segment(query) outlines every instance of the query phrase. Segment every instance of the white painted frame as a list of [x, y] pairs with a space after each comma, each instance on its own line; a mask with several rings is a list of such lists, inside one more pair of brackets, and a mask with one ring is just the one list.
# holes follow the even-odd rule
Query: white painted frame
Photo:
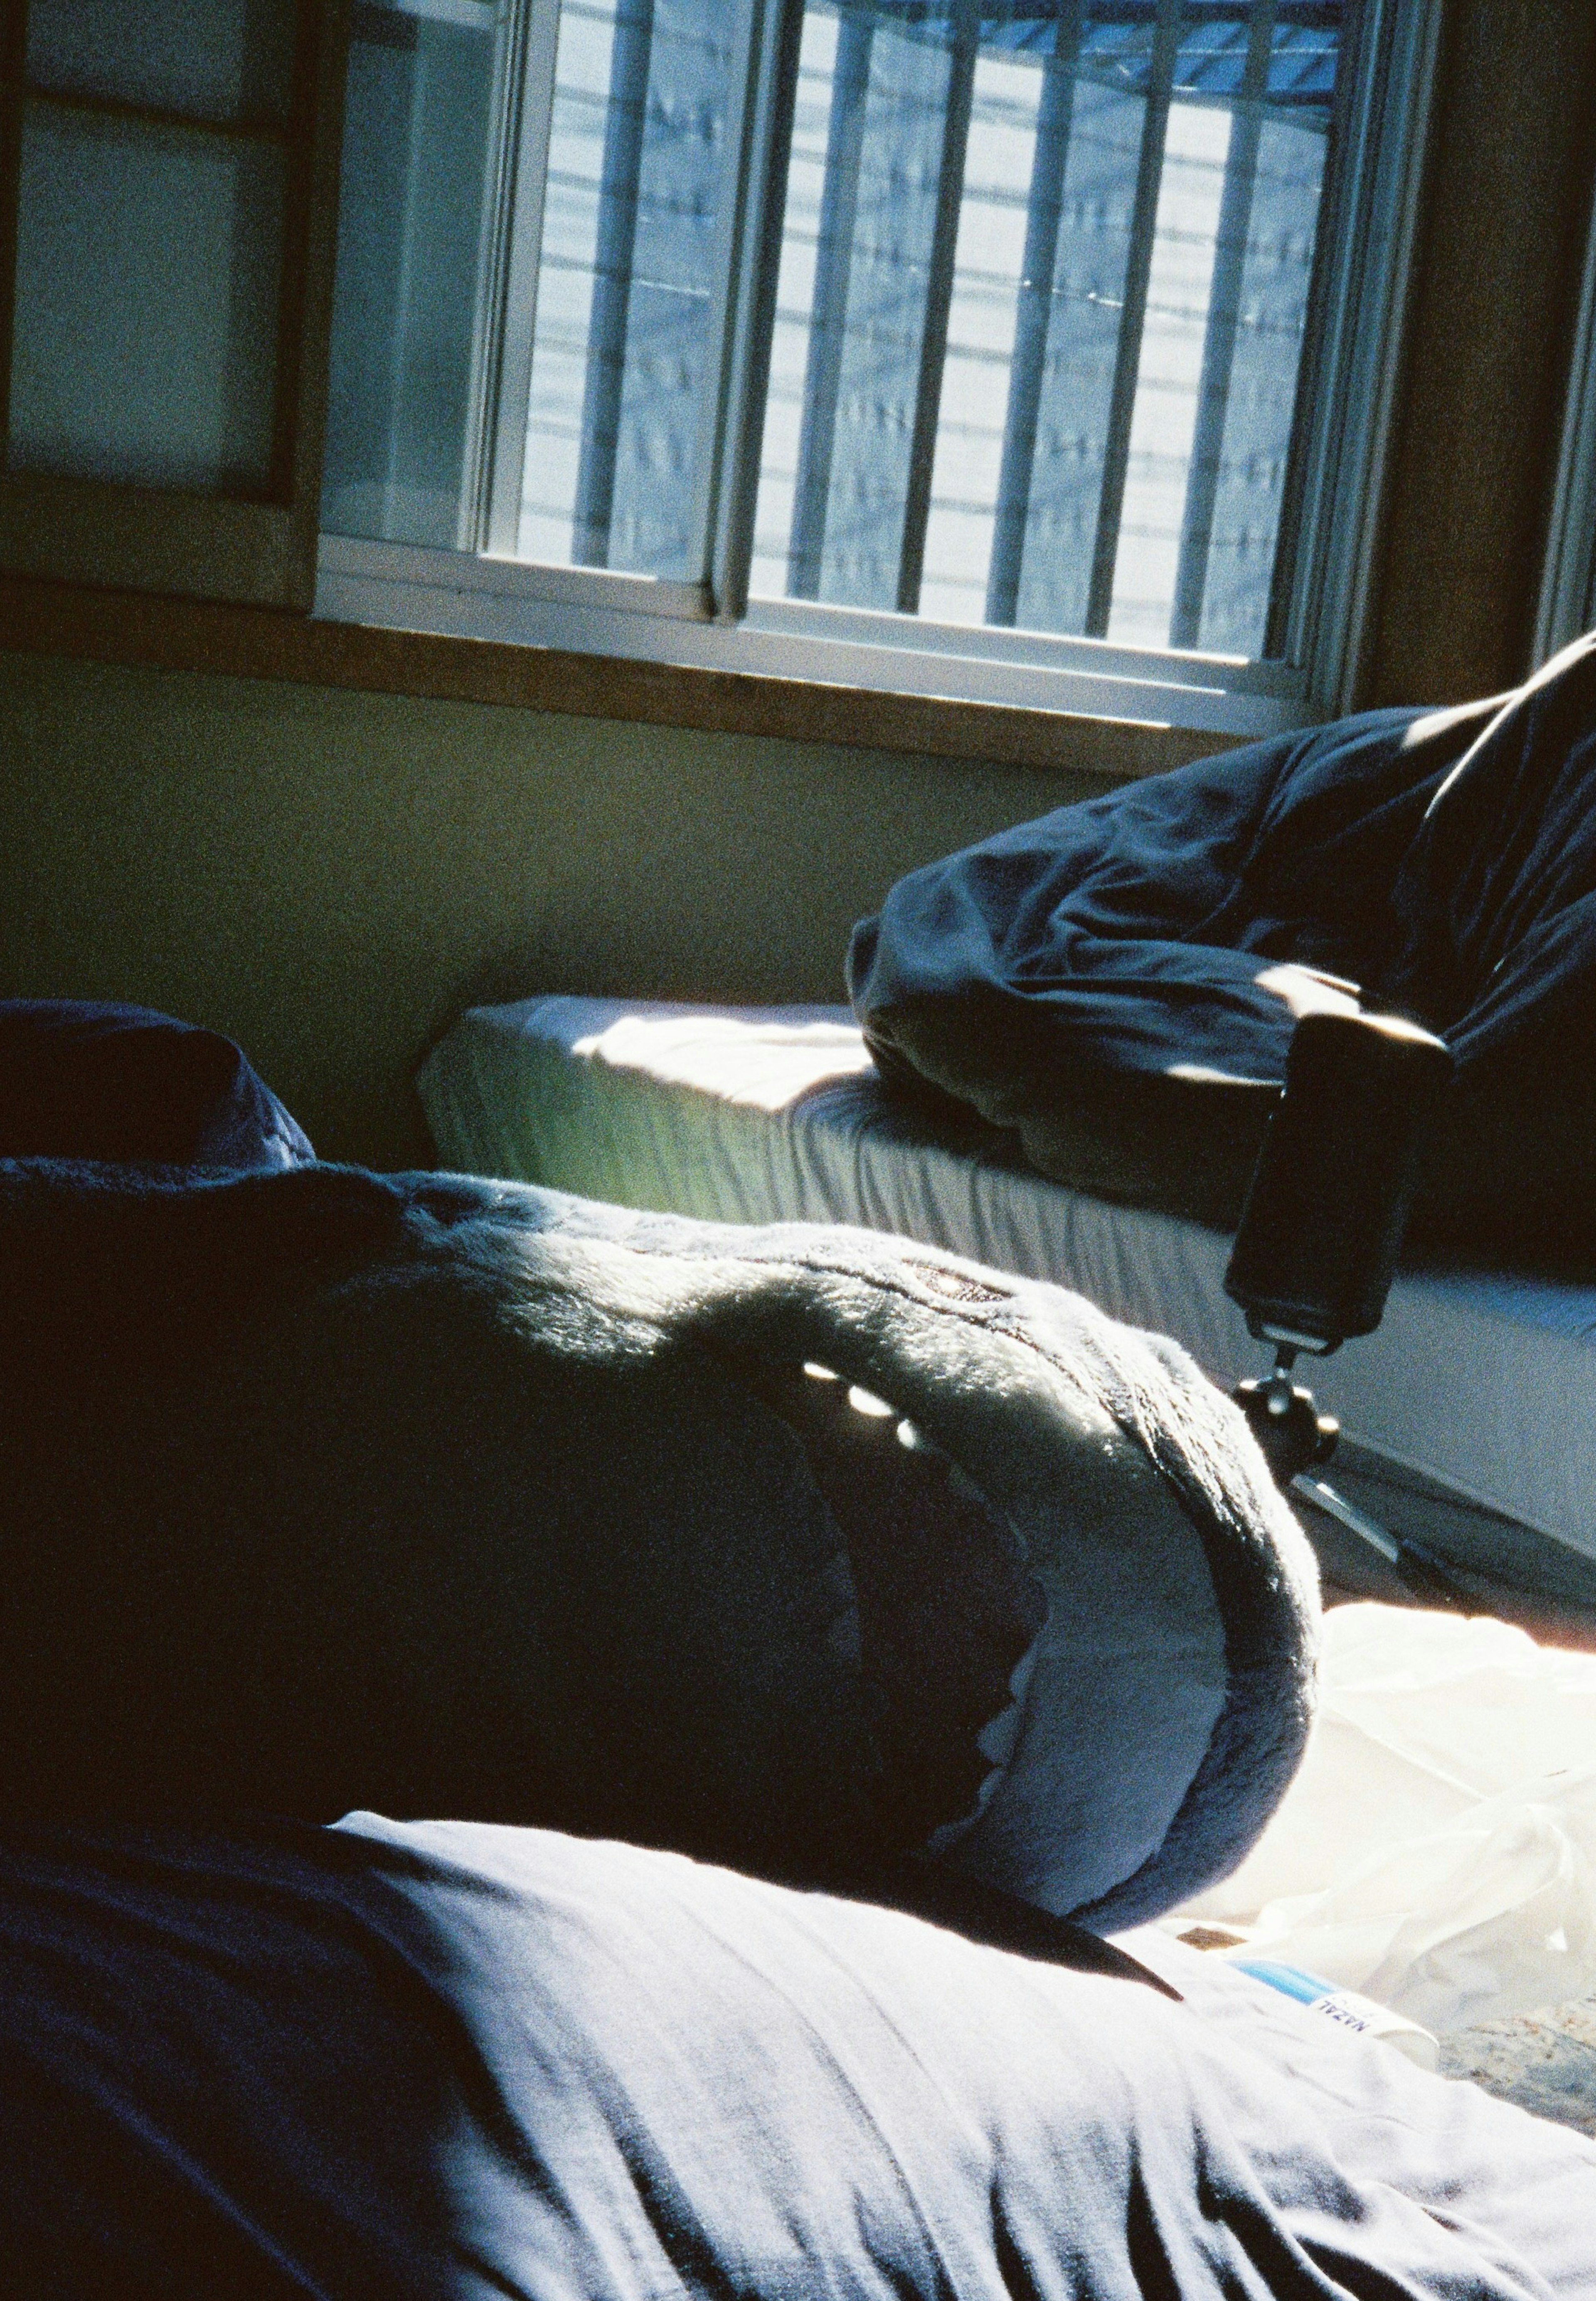
[[[479, 328], [477, 483], [455, 554], [324, 535], [314, 612], [343, 620], [827, 682], [865, 690], [1006, 703], [1254, 738], [1352, 708], [1366, 650], [1389, 441], [1398, 393], [1444, 0], [1364, 0], [1331, 209], [1294, 558], [1283, 658], [1257, 661], [860, 611], [806, 602], [748, 599], [762, 419], [759, 307], [780, 255], [781, 193], [772, 150], [783, 117], [783, 68], [803, 0], [749, 0], [734, 66], [731, 182], [718, 255], [718, 388], [706, 412], [697, 521], [703, 578], [684, 583], [514, 560], [558, 18], [556, 0], [500, 0], [504, 124], [491, 185], [492, 230], [483, 262], [485, 317]], [[462, 0], [388, 0], [418, 13]], [[1596, 521], [1596, 476], [1586, 455], [1589, 521]], [[1596, 375], [1587, 423], [1596, 437]]]

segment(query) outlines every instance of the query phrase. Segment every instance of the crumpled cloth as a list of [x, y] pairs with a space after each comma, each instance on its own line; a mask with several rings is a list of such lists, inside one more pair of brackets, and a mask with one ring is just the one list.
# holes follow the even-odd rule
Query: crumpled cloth
[[1596, 638], [1576, 641], [1518, 691], [1446, 712], [1379, 710], [1222, 754], [1009, 830], [907, 876], [853, 933], [848, 982], [866, 1039], [885, 1077], [907, 1092], [952, 1100], [1019, 1134], [1033, 1164], [1066, 1183], [1232, 1226], [1300, 1013], [1328, 1004], [1409, 1015], [1448, 1040], [1458, 1070], [1421, 1184], [1409, 1239], [1418, 1253], [1587, 1274], [1596, 1259]]

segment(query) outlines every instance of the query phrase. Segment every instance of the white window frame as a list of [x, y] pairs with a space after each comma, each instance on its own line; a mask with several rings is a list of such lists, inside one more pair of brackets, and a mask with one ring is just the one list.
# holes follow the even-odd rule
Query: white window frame
[[[477, 440], [456, 551], [322, 535], [314, 614], [340, 621], [823, 682], [881, 693], [937, 696], [1256, 738], [1353, 708], [1367, 643], [1373, 580], [1433, 103], [1443, 0], [1363, 0], [1334, 180], [1325, 184], [1324, 225], [1330, 242], [1313, 365], [1285, 658], [1261, 661], [865, 611], [747, 595], [765, 381], [758, 357], [780, 252], [781, 212], [765, 154], [781, 132], [782, 88], [790, 88], [802, 0], [747, 0], [737, 64], [731, 176], [719, 247], [718, 389], [706, 413], [698, 523], [705, 576], [698, 583], [522, 562], [510, 556], [518, 507], [558, 10], [547, 0], [498, 0], [500, 130], [490, 172], [476, 352]], [[491, 0], [385, 0], [405, 13], [459, 21]]]
[[1533, 637], [1533, 665], [1537, 667], [1596, 623], [1596, 218], [1593, 214], [1589, 229], [1567, 391], [1552, 508]]

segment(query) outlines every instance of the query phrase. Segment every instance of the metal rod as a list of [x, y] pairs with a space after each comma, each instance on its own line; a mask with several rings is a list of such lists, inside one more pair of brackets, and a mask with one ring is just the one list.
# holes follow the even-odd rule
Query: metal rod
[[653, 0], [621, 0], [615, 20], [602, 170], [573, 524], [572, 560], [577, 565], [602, 566], [608, 565], [633, 258], [645, 131], [653, 26]]
[[1412, 1595], [1422, 1604], [1449, 1607], [1465, 1613], [1475, 1613], [1480, 1602], [1448, 1566], [1423, 1544], [1407, 1536], [1398, 1536], [1353, 1505], [1325, 1480], [1304, 1472], [1291, 1481], [1292, 1487], [1305, 1500], [1359, 1538], [1390, 1564]]
[[789, 544], [788, 593], [793, 598], [818, 599], [834, 447], [874, 21], [872, 14], [844, 13], [839, 19], [822, 195], [792, 522]]
[[1129, 456], [1130, 436], [1137, 390], [1169, 108], [1178, 54], [1182, 0], [1158, 0], [1125, 275], [1121, 324], [1108, 418], [1103, 476], [1084, 632], [1099, 638], [1107, 632]]
[[760, 0], [751, 13], [738, 179], [741, 197], [729, 199], [738, 227], [726, 274], [727, 306], [722, 330], [721, 387], [713, 443], [704, 461], [712, 476], [706, 531], [708, 578], [713, 611], [721, 621], [736, 622], [746, 613], [754, 541], [804, 13], [798, 0]]
[[899, 562], [897, 604], [899, 613], [918, 612], [945, 360], [981, 20], [981, 0], [955, 0], [937, 204], [930, 258]]
[[1081, 0], [1070, 0], [1057, 21], [1054, 45], [1043, 65], [1027, 212], [1027, 220], [984, 619], [989, 624], [1011, 626], [1015, 623], [1054, 284], [1082, 26]]
[[1219, 218], [1170, 634], [1172, 647], [1196, 647], [1199, 642], [1236, 341], [1277, 0], [1254, 0], [1241, 89], [1234, 108]]
[[1324, 1479], [1301, 1472], [1291, 1483], [1305, 1498], [1364, 1542], [1391, 1565], [1398, 1565], [1402, 1556], [1402, 1544], [1390, 1532], [1348, 1501]]

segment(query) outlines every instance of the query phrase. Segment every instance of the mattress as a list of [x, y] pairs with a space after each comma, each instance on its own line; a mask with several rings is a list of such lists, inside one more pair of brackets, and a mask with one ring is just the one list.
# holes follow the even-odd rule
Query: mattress
[[[1266, 1357], [1222, 1288], [1229, 1237], [1191, 1222], [1100, 1201], [1045, 1179], [1026, 1166], [1010, 1137], [981, 1123], [937, 1125], [884, 1092], [849, 1009], [840, 1007], [727, 1008], [551, 995], [468, 1011], [428, 1057], [419, 1086], [442, 1162], [465, 1171], [526, 1180], [625, 1205], [748, 1224], [783, 1219], [834, 1221], [894, 1232], [979, 1262], [1071, 1286], [1122, 1322], [1174, 1336], [1220, 1384], [1264, 1370]], [[1463, 1269], [1400, 1275], [1380, 1330], [1314, 1368], [1314, 1390], [1347, 1434], [1337, 1480], [1401, 1528], [1404, 1507], [1466, 1568], [1582, 1606], [1596, 1596], [1596, 1288]]]

